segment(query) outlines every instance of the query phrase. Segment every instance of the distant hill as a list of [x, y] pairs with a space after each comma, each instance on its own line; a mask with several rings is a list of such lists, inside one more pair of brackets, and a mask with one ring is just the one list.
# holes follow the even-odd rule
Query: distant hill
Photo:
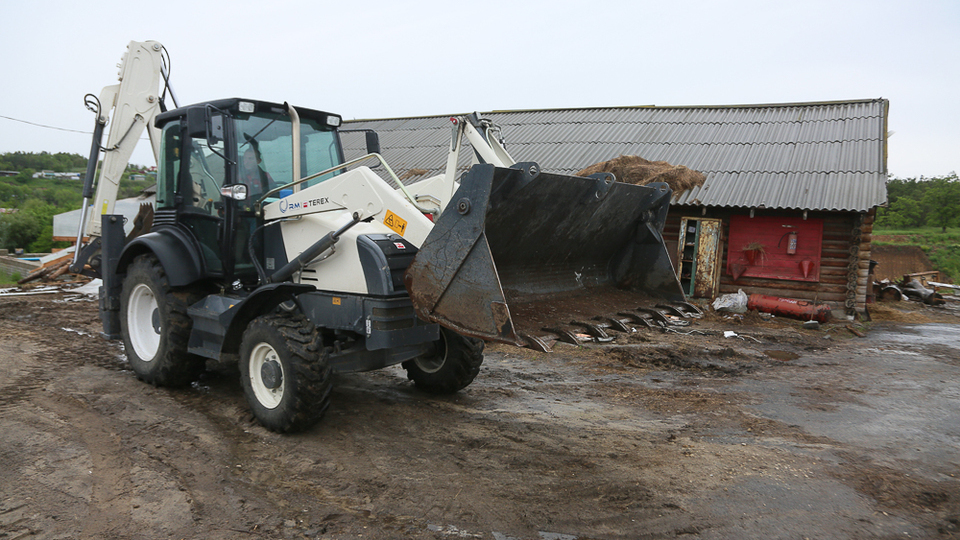
[[87, 157], [78, 154], [60, 153], [52, 154], [45, 152], [38, 153], [22, 152], [16, 152], [0, 154], [0, 171], [23, 171], [30, 168], [35, 171], [46, 170], [57, 172], [78, 172], [85, 171], [87, 164]]

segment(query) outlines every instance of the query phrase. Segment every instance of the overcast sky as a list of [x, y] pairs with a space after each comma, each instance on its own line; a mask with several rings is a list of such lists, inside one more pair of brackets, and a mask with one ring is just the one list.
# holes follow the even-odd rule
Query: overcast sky
[[[83, 107], [83, 96], [116, 83], [117, 65], [129, 41], [160, 41], [171, 55], [172, 85], [181, 104], [228, 97], [248, 97], [340, 113], [347, 119], [449, 114], [488, 110], [646, 105], [728, 105], [889, 98], [889, 171], [900, 178], [946, 175], [960, 168], [960, 1], [749, 1], [486, 1], [482, 2], [290, 1], [22, 1], [0, 0], [0, 75], [0, 153], [17, 151], [89, 153], [91, 129], [95, 118]], [[149, 144], [142, 141], [132, 162], [153, 165]]]

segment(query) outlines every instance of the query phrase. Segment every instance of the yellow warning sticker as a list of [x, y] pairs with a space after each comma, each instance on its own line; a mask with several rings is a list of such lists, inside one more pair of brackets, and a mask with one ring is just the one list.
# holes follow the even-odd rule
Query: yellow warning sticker
[[341, 305], [341, 298], [337, 297], [333, 297], [332, 300], [332, 304], [335, 305]]
[[384, 220], [384, 225], [401, 235], [403, 235], [407, 225], [407, 221], [401, 218], [388, 209], [387, 209]]

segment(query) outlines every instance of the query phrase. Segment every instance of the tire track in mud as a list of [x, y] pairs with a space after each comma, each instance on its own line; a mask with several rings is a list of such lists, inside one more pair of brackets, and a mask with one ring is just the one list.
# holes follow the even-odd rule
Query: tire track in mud
[[15, 406], [68, 370], [89, 363], [112, 370], [122, 370], [123, 366], [119, 357], [120, 349], [99, 337], [84, 330], [76, 330], [39, 320], [33, 316], [21, 321], [4, 313], [5, 305], [0, 305], [0, 335], [4, 335], [4, 341], [0, 345], [0, 358], [4, 359], [0, 369], [0, 411], [5, 411]]
[[[81, 489], [84, 511], [74, 532], [83, 537], [108, 537], [129, 530], [133, 495], [137, 492], [133, 474], [135, 467], [118, 431], [123, 428], [96, 408], [97, 393], [75, 388], [71, 380], [87, 377], [76, 372], [92, 367], [124, 372], [120, 347], [103, 339], [91, 328], [91, 311], [86, 303], [74, 306], [52, 301], [0, 303], [0, 333], [6, 338], [0, 345], [1, 371], [4, 376], [0, 380], [0, 414], [14, 424], [26, 418], [30, 439], [24, 442], [26, 450], [36, 443], [36, 437], [59, 440], [58, 446], [71, 448], [77, 457], [64, 463], [26, 456], [26, 463], [39, 463], [45, 470], [52, 466], [62, 469], [58, 474], [72, 476], [73, 488], [67, 488], [67, 494]], [[26, 480], [25, 490], [28, 494], [42, 488], [28, 486], [32, 482], [29, 471], [21, 471], [15, 476], [17, 484]], [[33, 535], [52, 531], [34, 530]], [[45, 525], [56, 527], [54, 522]]]
[[[121, 347], [100, 337], [94, 328], [96, 310], [92, 305], [60, 306], [53, 302], [22, 302], [11, 306], [0, 303], [0, 369], [0, 420], [7, 430], [24, 432], [11, 440], [19, 451], [0, 480], [12, 501], [32, 500], [29, 513], [47, 517], [32, 521], [29, 530], [19, 528], [22, 511], [10, 506], [7, 515], [0, 515], [0, 532], [57, 536], [66, 529], [68, 537], [100, 538], [125, 536], [136, 530], [149, 536], [166, 536], [194, 524], [200, 515], [220, 525], [217, 530], [240, 519], [224, 482], [223, 445], [217, 428], [191, 422], [190, 391], [156, 389], [137, 381], [124, 364]], [[45, 444], [70, 450], [66, 459], [56, 452], [34, 453]], [[149, 402], [136, 399], [140, 396], [151, 396]]]
[[[132, 464], [123, 450], [120, 436], [102, 418], [100, 413], [91, 409], [89, 404], [74, 396], [48, 393], [35, 400], [36, 404], [60, 419], [69, 417], [70, 423], [64, 421], [59, 436], [65, 439], [74, 440], [88, 452], [93, 467], [88, 474], [92, 480], [89, 515], [83, 522], [81, 537], [106, 537], [111, 534], [122, 533], [129, 520], [129, 495], [135, 487], [130, 474]], [[82, 429], [73, 426], [78, 424]]]
[[[33, 302], [13, 302], [0, 304], [0, 332], [5, 338], [0, 347], [0, 355], [3, 359], [3, 380], [0, 384], [0, 414], [13, 421], [26, 415], [39, 414], [44, 420], [41, 430], [60, 440], [66, 445], [80, 449], [88, 456], [91, 469], [85, 476], [90, 488], [89, 515], [83, 521], [82, 535], [86, 537], [102, 537], [114, 527], [123, 527], [129, 520], [122, 507], [122, 494], [131, 492], [132, 486], [128, 473], [130, 465], [120, 447], [119, 437], [84, 400], [70, 394], [46, 390], [77, 369], [89, 364], [113, 370], [121, 369], [117, 348], [89, 330], [89, 312], [85, 305], [74, 307], [47, 301]], [[21, 409], [27, 402], [32, 406], [30, 411]], [[63, 466], [78, 466], [72, 462]]]

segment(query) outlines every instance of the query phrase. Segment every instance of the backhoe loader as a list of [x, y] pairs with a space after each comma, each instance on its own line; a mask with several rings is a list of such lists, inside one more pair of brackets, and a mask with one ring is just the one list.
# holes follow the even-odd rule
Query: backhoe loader
[[[161, 79], [168, 94], [168, 75], [162, 46], [155, 42], [131, 42], [121, 65], [121, 84], [104, 89], [99, 100], [91, 163], [106, 151], [94, 195], [90, 170], [84, 194], [95, 210], [88, 225], [82, 222], [77, 241], [90, 237], [74, 260], [74, 269], [103, 277], [99, 308], [106, 338], [122, 339], [131, 367], [139, 378], [154, 385], [172, 386], [192, 383], [209, 362], [238, 363], [244, 392], [256, 419], [270, 431], [303, 431], [321, 418], [329, 403], [333, 373], [367, 371], [401, 363], [417, 387], [431, 393], [453, 393], [469, 385], [480, 371], [484, 340], [549, 350], [550, 339], [601, 339], [610, 328], [626, 330], [624, 312], [649, 303], [684, 300], [661, 236], [671, 192], [665, 185], [639, 186], [619, 183], [609, 174], [583, 178], [544, 173], [536, 163], [514, 163], [490, 123], [473, 114], [454, 118], [446, 173], [405, 186], [380, 155], [376, 134], [367, 134], [368, 154], [349, 161], [344, 158], [340, 115], [288, 105], [234, 97], [168, 109], [157, 88]], [[148, 233], [125, 239], [122, 217], [111, 213], [120, 175], [143, 128], [149, 128], [158, 165], [156, 205]], [[477, 164], [456, 179], [458, 157], [465, 139], [471, 143]], [[100, 106], [116, 111], [105, 147], [99, 138], [109, 117]]]

